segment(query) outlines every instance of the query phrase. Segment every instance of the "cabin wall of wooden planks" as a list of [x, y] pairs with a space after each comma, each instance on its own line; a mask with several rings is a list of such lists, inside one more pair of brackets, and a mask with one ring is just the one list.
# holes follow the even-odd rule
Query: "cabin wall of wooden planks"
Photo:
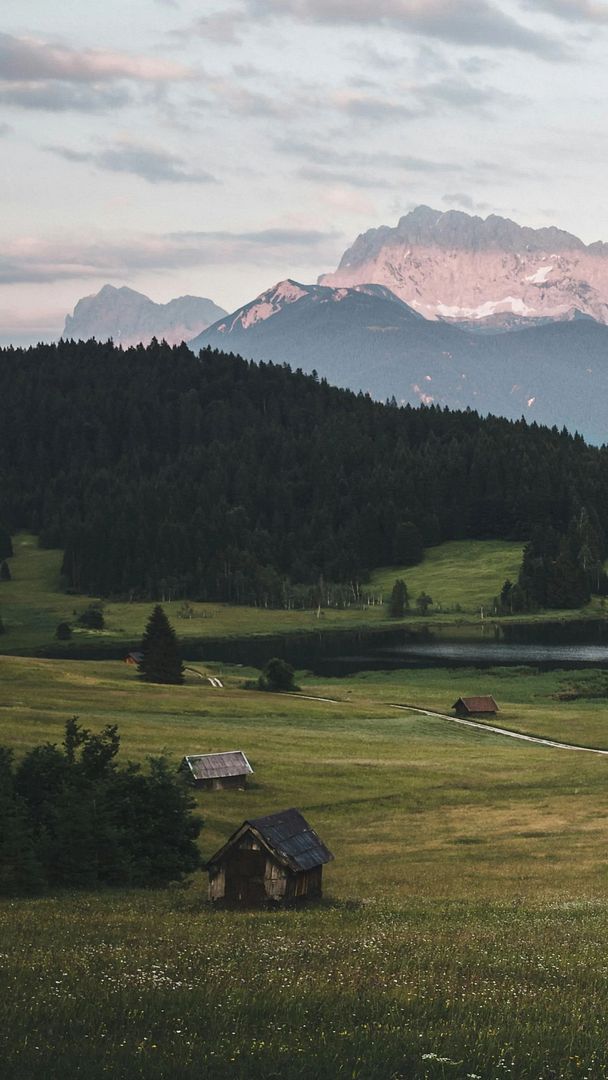
[[238, 790], [245, 790], [247, 785], [247, 774], [200, 779], [193, 780], [195, 787], [200, 790], [221, 790], [225, 789]]
[[293, 871], [284, 866], [260, 845], [252, 834], [246, 834], [238, 845], [227, 852], [221, 864], [210, 868], [209, 899], [214, 902], [224, 902], [228, 904], [254, 905], [269, 902], [282, 902], [299, 899], [314, 899], [322, 896], [322, 866], [317, 866], [307, 871]]

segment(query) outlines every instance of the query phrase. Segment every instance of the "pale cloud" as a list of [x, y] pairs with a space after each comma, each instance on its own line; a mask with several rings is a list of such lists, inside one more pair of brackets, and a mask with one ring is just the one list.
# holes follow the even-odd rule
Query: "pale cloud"
[[45, 239], [26, 237], [4, 243], [0, 255], [0, 284], [31, 283], [50, 283], [64, 280], [93, 278], [124, 279], [141, 272], [159, 272], [184, 268], [221, 265], [232, 263], [259, 266], [288, 258], [294, 262], [303, 257], [325, 258], [334, 250], [336, 233], [304, 228], [274, 227], [248, 232], [211, 231], [207, 232], [177, 232], [157, 235], [145, 234], [118, 240], [106, 238], [82, 242], [62, 239]]
[[132, 87], [140, 84], [156, 87], [198, 78], [193, 70], [181, 64], [160, 58], [111, 50], [79, 49], [33, 37], [18, 37], [0, 32], [0, 102], [10, 106], [47, 111], [103, 112], [126, 106], [134, 100]]
[[183, 36], [190, 35], [193, 31], [206, 39], [218, 44], [236, 44], [240, 41], [245, 28], [246, 14], [242, 8], [232, 8], [222, 11], [218, 11], [206, 16], [200, 17], [193, 25], [183, 32]]
[[241, 84], [232, 77], [209, 78], [206, 82], [206, 88], [211, 97], [210, 101], [204, 99], [191, 103], [204, 107], [208, 107], [211, 99], [214, 105], [220, 108], [230, 115], [276, 118], [285, 117], [293, 111], [293, 101], [285, 95], [273, 96], [258, 90], [249, 88]]
[[374, 123], [416, 118], [424, 114], [424, 107], [414, 99], [410, 105], [395, 98], [388, 98], [351, 89], [342, 89], [334, 92], [331, 96], [329, 103], [346, 115], [359, 120], [364, 120]]
[[515, 178], [529, 178], [532, 174], [512, 163], [506, 164], [495, 160], [471, 159], [464, 155], [452, 160], [439, 160], [385, 151], [380, 156], [372, 150], [341, 149], [328, 139], [319, 143], [296, 137], [275, 138], [273, 146], [276, 152], [286, 158], [300, 159], [304, 162], [297, 170], [297, 175], [306, 180], [319, 183], [327, 182], [348, 184], [353, 187], [394, 187], [397, 177], [387, 180], [387, 174], [411, 174], [425, 176], [430, 180], [441, 177], [460, 177], [458, 184], [472, 177], [486, 182], [496, 176]]
[[369, 197], [354, 191], [350, 187], [334, 186], [323, 192], [321, 196], [322, 201], [334, 211], [338, 211], [359, 216], [373, 217], [376, 213], [376, 207]]
[[14, 83], [19, 81], [58, 80], [68, 82], [96, 82], [123, 79], [157, 83], [162, 82], [189, 79], [194, 76], [193, 71], [181, 64], [159, 58], [121, 52], [90, 49], [76, 49], [31, 37], [17, 37], [0, 32], [0, 79]]
[[126, 139], [121, 139], [110, 145], [94, 151], [78, 151], [62, 146], [48, 146], [48, 150], [71, 162], [90, 164], [97, 168], [113, 172], [133, 174], [153, 184], [162, 183], [186, 183], [203, 184], [215, 182], [215, 178], [207, 171], [193, 168], [181, 157], [161, 147], [147, 145]]
[[565, 20], [579, 22], [604, 23], [608, 24], [608, 6], [604, 3], [593, 0], [532, 0], [528, 0], [526, 5], [529, 9], [537, 11], [540, 9]]
[[429, 82], [394, 87], [390, 96], [354, 88], [341, 89], [334, 92], [328, 102], [343, 113], [356, 119], [374, 123], [423, 118], [438, 112], [449, 110], [476, 112], [481, 115], [488, 114], [497, 106], [507, 105], [512, 108], [526, 99], [485, 86], [476, 85], [460, 75], [450, 75], [444, 78]]
[[547, 35], [524, 26], [489, 0], [388, 0], [251, 0], [254, 13], [261, 17], [269, 14], [292, 17], [305, 22], [317, 24], [386, 27], [459, 45], [517, 50], [536, 54], [548, 59], [564, 57], [565, 51], [559, 42]]
[[385, 179], [377, 176], [367, 175], [355, 169], [341, 171], [334, 168], [326, 168], [313, 164], [301, 166], [295, 173], [301, 179], [326, 186], [330, 184], [339, 185], [344, 185], [351, 188], [366, 188], [375, 189], [393, 187], [392, 183]]
[[73, 111], [87, 113], [104, 112], [126, 106], [132, 102], [133, 97], [128, 87], [111, 85], [99, 86], [53, 82], [21, 82], [13, 83], [0, 81], [0, 103], [14, 107], [51, 112]]

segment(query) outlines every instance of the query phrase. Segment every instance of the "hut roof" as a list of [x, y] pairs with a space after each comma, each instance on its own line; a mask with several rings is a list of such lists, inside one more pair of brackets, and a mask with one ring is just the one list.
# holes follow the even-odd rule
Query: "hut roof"
[[498, 706], [492, 695], [484, 695], [483, 696], [463, 697], [459, 698], [454, 704], [452, 708], [456, 709], [460, 707], [471, 713], [494, 713], [498, 711]]
[[207, 866], [218, 862], [229, 847], [248, 830], [252, 830], [278, 859], [295, 872], [309, 870], [333, 860], [333, 855], [298, 810], [293, 807], [279, 812], [254, 819], [246, 820], [227, 842], [209, 861]]
[[189, 768], [194, 779], [199, 780], [236, 776], [254, 772], [246, 756], [241, 750], [227, 752], [208, 754], [189, 755], [184, 757], [183, 764]]

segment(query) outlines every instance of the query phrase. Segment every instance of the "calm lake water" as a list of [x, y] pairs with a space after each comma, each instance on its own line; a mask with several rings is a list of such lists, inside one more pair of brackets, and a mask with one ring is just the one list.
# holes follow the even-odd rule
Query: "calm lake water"
[[314, 635], [287, 635], [249, 641], [205, 643], [203, 655], [225, 661], [262, 666], [271, 655], [281, 656], [299, 669], [307, 669], [321, 675], [337, 676], [363, 670], [382, 670], [413, 667], [502, 666], [528, 666], [544, 668], [593, 667], [608, 667], [608, 620], [575, 620], [568, 622], [540, 622], [532, 624], [508, 624], [488, 623], [479, 627], [433, 627], [432, 623], [415, 631], [405, 627], [369, 632], [327, 632]]
[[[273, 656], [282, 657], [295, 667], [328, 676], [337, 676], [360, 670], [383, 670], [408, 667], [463, 666], [485, 667], [502, 665], [550, 668], [577, 667], [608, 667], [608, 619], [523, 623], [486, 622], [477, 626], [443, 626], [430, 621], [425, 626], [410, 629], [407, 624], [375, 630], [353, 631], [322, 631], [310, 633], [261, 636], [238, 639], [189, 639], [186, 656], [191, 661], [211, 660], [260, 668]], [[118, 659], [124, 656], [124, 646], [102, 645], [96, 655], [88, 642], [85, 650], [81, 646], [46, 648], [41, 654], [74, 659]]]

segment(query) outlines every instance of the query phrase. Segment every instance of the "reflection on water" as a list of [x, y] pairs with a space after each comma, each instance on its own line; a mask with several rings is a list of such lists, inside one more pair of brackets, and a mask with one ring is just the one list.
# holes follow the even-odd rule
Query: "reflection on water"
[[608, 645], [588, 645], [572, 644], [554, 645], [494, 643], [460, 643], [439, 642], [423, 645], [404, 645], [395, 649], [383, 650], [383, 656], [395, 660], [436, 662], [440, 664], [525, 665], [537, 666], [588, 665], [608, 666]]
[[391, 641], [379, 642], [362, 656], [362, 650], [344, 650], [341, 656], [318, 657], [313, 669], [328, 675], [340, 675], [363, 670], [381, 670], [413, 667], [456, 666], [488, 667], [493, 666], [528, 666], [546, 669], [559, 668], [608, 667], [608, 622], [601, 620], [572, 621], [519, 624], [487, 624], [482, 628], [438, 628], [417, 640], [412, 640], [412, 635], [394, 636]]

